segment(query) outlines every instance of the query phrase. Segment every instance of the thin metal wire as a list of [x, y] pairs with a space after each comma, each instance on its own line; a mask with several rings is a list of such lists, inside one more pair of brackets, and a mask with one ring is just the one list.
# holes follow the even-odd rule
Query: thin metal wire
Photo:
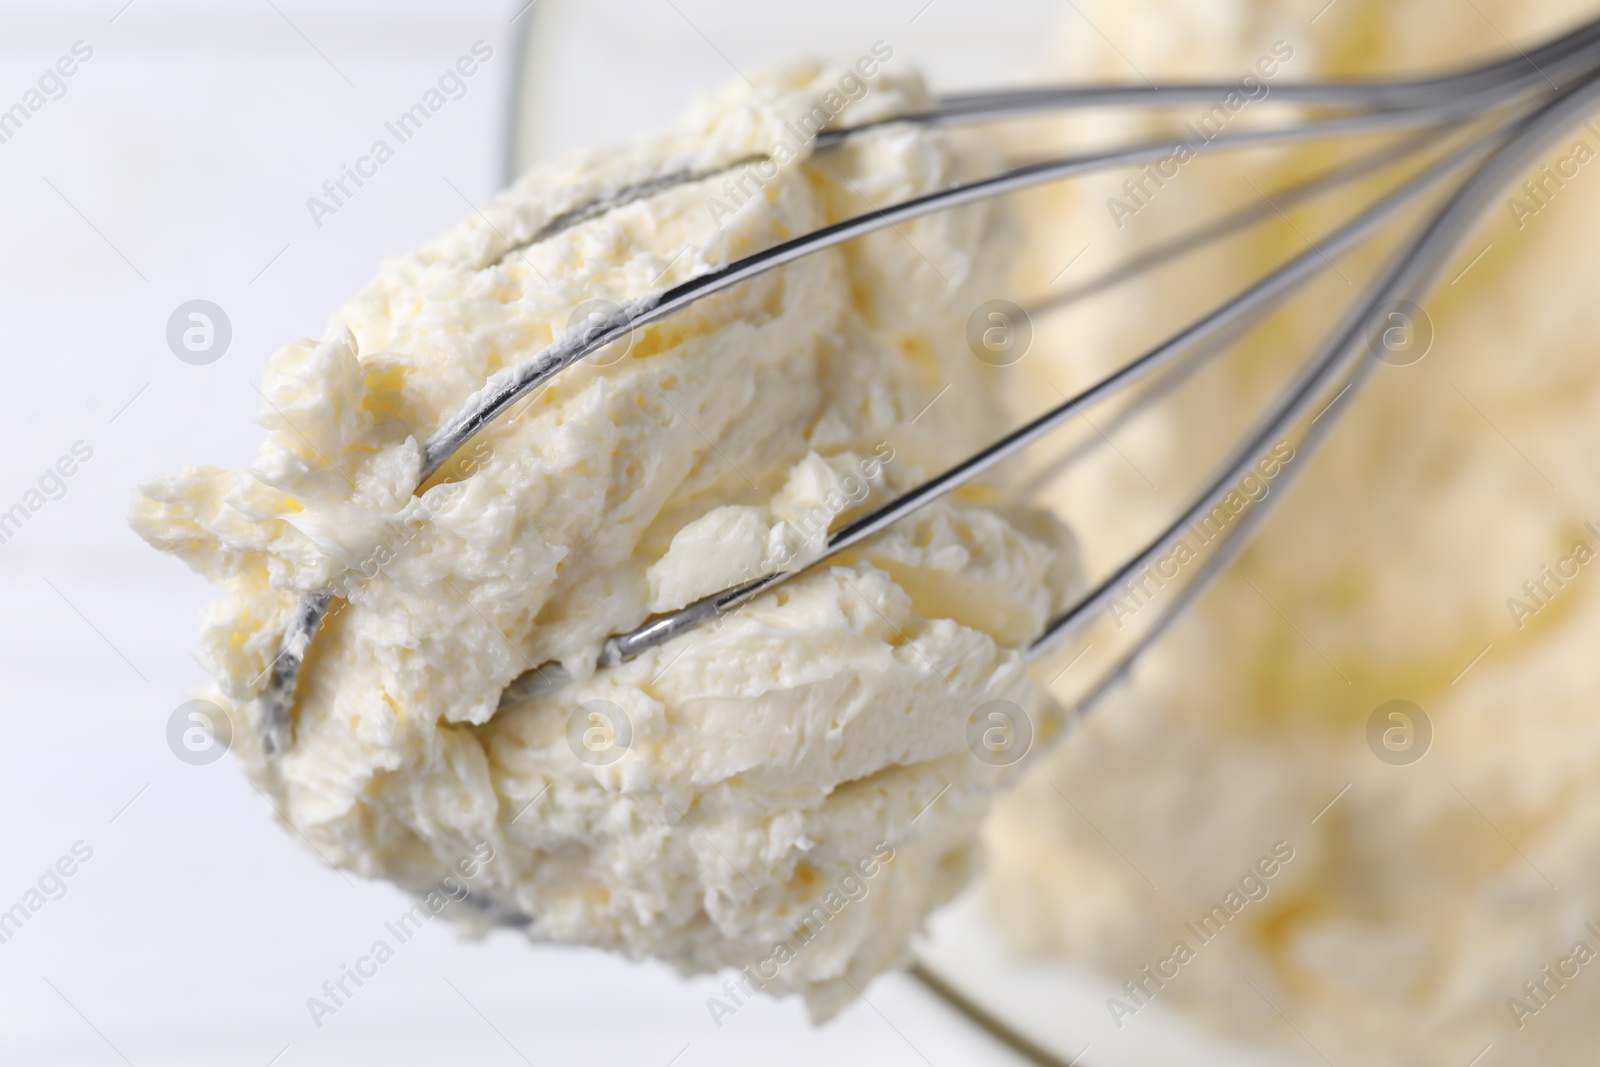
[[[1408, 251], [1403, 250], [1359, 305], [1347, 316], [1339, 336], [1317, 360], [1328, 360], [1328, 374], [1321, 379], [1326, 386], [1309, 394], [1319, 401], [1339, 386], [1332, 402], [1347, 405], [1376, 367], [1376, 358], [1360, 358], [1360, 340], [1374, 306], [1397, 290], [1420, 298], [1494, 191], [1541, 150], [1546, 141], [1585, 110], [1593, 109], [1600, 92], [1592, 81], [1535, 113], [1452, 195]], [[1093, 688], [1074, 704], [1074, 721], [1084, 716], [1127, 676], [1137, 659], [1167, 631], [1245, 548], [1273, 509], [1266, 501], [1277, 503], [1331, 432], [1335, 418], [1310, 423], [1299, 441], [1299, 462], [1282, 470], [1273, 494], [1257, 503], [1229, 530], [1195, 574]], [[913, 963], [910, 974], [969, 1019], [1031, 1061], [1044, 1065], [1061, 1065], [1063, 1059], [969, 998], [956, 986], [921, 963]], [[1200, 361], [1190, 355], [1188, 364], [1180, 363], [1135, 403], [1141, 405], [1155, 395], [1164, 395], [1172, 380]], [[1083, 285], [1065, 295], [1075, 300], [1132, 276], [1140, 267], [1128, 264], [1092, 291]], [[1595, 32], [1593, 27], [1582, 27], [1575, 33], [1527, 57], [1525, 63], [1537, 70], [1540, 61], [1550, 62], [1552, 47]], [[1183, 90], [1214, 95], [1187, 97], [1210, 101], [1221, 86], [1177, 86], [1162, 102], [1180, 102]], [[1281, 427], [1283, 407], [1279, 405], [1277, 418], [1269, 412], [1254, 438]], [[1106, 91], [1097, 102], [1090, 102], [1090, 94], [1083, 94], [1082, 106], [1105, 106], [1118, 91]], [[1238, 228], [1224, 221], [1207, 228], [1219, 236]], [[1133, 89], [1122, 100], [1132, 105], [1148, 95]], [[1513, 69], [1521, 59], [1508, 59], [1485, 69]], [[966, 115], [978, 115], [982, 101], [966, 103]], [[1237, 474], [1237, 465], [1225, 471], [1218, 483], [1229, 482], [1228, 474]], [[1044, 637], [1029, 650], [1036, 654], [1046, 646]], [[1295, 86], [1277, 86], [1278, 100]], [[1183, 238], [1175, 238], [1171, 254], [1178, 254]], [[1350, 368], [1341, 379], [1338, 368]], [[960, 106], [960, 101], [945, 101], [950, 106]], [[1354, 349], [1354, 367], [1348, 360]], [[1283, 195], [1274, 198], [1283, 206]], [[1426, 79], [1411, 86], [1427, 85]], [[1385, 286], [1409, 286], [1404, 290]], [[1338, 358], [1343, 345], [1345, 358]], [[1320, 178], [1306, 184], [1314, 187]]]
[[[1585, 50], [1600, 40], [1600, 19], [1582, 25], [1530, 52], [1435, 77], [1268, 84], [1264, 99], [1308, 106], [1348, 106], [1382, 110], [1449, 100], [1512, 84], [1523, 88], [1542, 82], [1558, 87], [1558, 79], [1583, 66]], [[1216, 104], [1228, 94], [1241, 92], [1241, 81], [1166, 85], [1064, 86], [948, 95], [929, 110], [818, 134], [818, 145], [833, 143], [856, 133], [897, 122], [951, 124], [1023, 117], [1037, 112], [1120, 107], [1151, 108], [1190, 103]]]
[[968, 995], [954, 982], [946, 978], [924, 961], [914, 961], [907, 968], [908, 974], [922, 984], [931, 992], [949, 1003], [982, 1029], [1039, 1067], [1087, 1067], [1076, 1059], [1067, 1061], [1012, 1026]]
[[[1362, 302], [1347, 317], [1339, 336], [1324, 352], [1336, 358], [1354, 351], [1357, 357], [1332, 403], [1347, 405], [1380, 363], [1374, 355], [1359, 359], [1360, 343], [1377, 303], [1397, 292], [1419, 300], [1436, 279], [1470, 227], [1504, 185], [1542, 153], [1557, 134], [1600, 105], [1600, 79], [1590, 79], [1528, 118], [1421, 229], [1415, 243], [1401, 250]], [[1268, 500], [1276, 502], [1307, 464], [1302, 461], [1283, 469], [1275, 493], [1263, 498], [1232, 527], [1198, 571], [1148, 627], [1072, 706], [1069, 727], [1086, 717], [1110, 691], [1126, 679], [1140, 656], [1174, 624], [1243, 550], [1271, 512]], [[1063, 1060], [1023, 1031], [971, 999], [959, 987], [920, 960], [910, 966], [910, 974], [963, 1015], [1024, 1058], [1043, 1067], [1061, 1067]], [[1310, 460], [1331, 431], [1335, 418], [1312, 422], [1300, 440], [1301, 460]], [[1070, 733], [1070, 728], [1057, 735], [1056, 741]]]
[[1431, 129], [1294, 184], [1257, 198], [1236, 211], [1174, 235], [1086, 281], [1043, 298], [1025, 309], [1031, 315], [1039, 315], [1069, 306], [1117, 286], [1148, 271], [1174, 262], [1191, 253], [1264, 221], [1274, 219], [1291, 208], [1422, 153], [1450, 131]]
[[[1414, 156], [1438, 141], [1445, 131], [1435, 131], [1387, 147], [1298, 183], [1275, 189], [1242, 209], [1175, 235], [1084, 282], [1041, 299], [1024, 309], [1030, 318], [1057, 312], [1154, 270], [1180, 261], [1186, 256], [1256, 224], [1281, 217], [1279, 213]], [[1136, 417], [1173, 392], [1255, 326], [1266, 308], [1169, 365], [1154, 382], [1140, 389], [1105, 422], [1044, 465], [1017, 486], [1018, 494], [1026, 500], [1103, 446]]]
[[[497, 373], [463, 405], [463, 409], [430, 437], [424, 448], [423, 480], [432, 475], [470, 439], [525, 396], [588, 355], [628, 335], [633, 330], [665, 318], [717, 292], [823, 250], [925, 216], [1053, 182], [1079, 177], [1096, 171], [1164, 159], [1175, 151], [1174, 141], [1165, 139], [1100, 153], [1048, 160], [1017, 167], [992, 177], [962, 184], [834, 223], [707, 272], [674, 287], [632, 300], [598, 325], [573, 330], [528, 361]], [[1221, 134], [1205, 144], [1206, 150], [1229, 150], [1441, 125], [1473, 116], [1501, 102], [1486, 92], [1441, 104], [1316, 122], [1290, 127]]]
[[1315, 246], [1276, 269], [1141, 356], [941, 474], [834, 532], [828, 539], [824, 555], [801, 570], [774, 573], [711, 596], [608, 641], [601, 662], [607, 664], [624, 661], [719, 616], [775, 586], [820, 565], [965, 484], [1038, 441], [1084, 410], [1116, 395], [1176, 361], [1179, 357], [1261, 312], [1331, 266], [1330, 262], [1375, 233], [1391, 216], [1471, 158], [1486, 151], [1490, 142], [1485, 141], [1464, 147], [1430, 167]]
[[[425, 444], [424, 483], [467, 441], [515, 403], [572, 364], [640, 327], [668, 316], [705, 297], [813, 253], [905, 221], [1012, 192], [1105, 169], [1161, 159], [1177, 150], [1173, 140], [1160, 140], [1093, 154], [1060, 158], [1014, 168], [996, 176], [927, 195], [836, 223], [708, 272], [675, 287], [635, 299], [597, 328], [574, 330], [525, 363], [497, 374]], [[1484, 113], [1582, 62], [1592, 63], [1593, 46], [1600, 41], [1599, 20], [1569, 34], [1521, 59], [1503, 61], [1446, 78], [1404, 83], [1370, 83], [1361, 88], [1381, 110], [1287, 127], [1219, 134], [1202, 147], [1228, 150], [1396, 130], [1441, 128]], [[326, 592], [307, 596], [293, 616], [262, 701], [269, 752], [282, 752], [292, 738], [291, 707], [305, 651], [331, 601]], [[1063, 96], [1061, 90], [1044, 90], [1031, 94], [990, 94], [947, 102], [952, 116], [991, 109], [1035, 110], [1048, 106], [1083, 106], [1086, 99], [1136, 101], [1142, 93], [1119, 97], [1126, 90], [1088, 91]], [[659, 619], [607, 643], [601, 662], [616, 662], [684, 629]], [[1246, 308], [1267, 297], [1254, 290], [1245, 294]], [[1121, 374], [1120, 385], [1127, 385], [1149, 371]], [[1157, 366], [1173, 357], [1167, 353], [1150, 362]], [[776, 583], [785, 577], [777, 574], [759, 581]], [[1311, 265], [1294, 266], [1294, 277]], [[1018, 433], [1044, 431], [1031, 425]], [[1526, 65], [1533, 73], [1516, 73]]]
[[[1034, 655], [1080, 632], [1130, 578], [1173, 548], [1200, 516], [1210, 513], [1248, 473], [1258, 458], [1329, 394], [1345, 406], [1381, 361], [1369, 350], [1377, 310], [1389, 300], [1419, 300], [1491, 198], [1548, 145], [1549, 140], [1600, 104], [1600, 76], [1593, 76], [1518, 121], [1502, 143], [1410, 242], [1403, 246], [1390, 266], [1346, 318], [1335, 336], [1298, 376], [1196, 501], [1158, 537], [1051, 624], [1029, 647]], [[1264, 516], [1278, 503], [1336, 420], [1332, 418], [1309, 428], [1300, 445], [1304, 455], [1280, 474], [1276, 492], [1255, 503], [1249, 519], [1237, 525], [1191, 584], [1195, 592], [1179, 599], [1177, 610], [1160, 622], [1112, 674], [1124, 673], [1136, 657], [1241, 549]], [[1329, 386], [1344, 382], [1337, 391]]]

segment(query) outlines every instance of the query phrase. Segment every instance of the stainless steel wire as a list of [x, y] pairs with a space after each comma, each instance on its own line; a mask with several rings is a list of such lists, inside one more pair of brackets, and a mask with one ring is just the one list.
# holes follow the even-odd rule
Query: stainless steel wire
[[[1272, 408], [1203, 494], [1170, 527], [1099, 588], [1109, 589], [1171, 546], [1184, 529], [1212, 507], [1248, 472], [1262, 445], [1280, 438], [1321, 403], [1325, 405], [1300, 437], [1299, 451], [1309, 459], [1326, 439], [1338, 420], [1320, 417], [1336, 405], [1348, 405], [1383, 362], [1370, 345], [1377, 308], [1392, 300], [1420, 301], [1479, 216], [1512, 179], [1535, 160], [1561, 132], [1600, 108], [1600, 73], [1592, 75], [1511, 126], [1501, 143], [1401, 250], [1347, 315], [1333, 338], [1301, 374], [1291, 391]], [[1233, 561], [1308, 464], [1299, 462], [1282, 468], [1275, 491], [1246, 512], [1194, 576], [1093, 687], [1073, 704], [1073, 717], [1084, 716], [1127, 675], [1136, 661], [1183, 613]], [[1098, 596], [1092, 594], [1054, 621], [1033, 644], [1037, 651], [1083, 627]]]
[[[1221, 470], [1176, 521], [1053, 622], [1029, 649], [1033, 655], [1082, 632], [1131, 576], [1170, 549], [1190, 523], [1218, 503], [1264, 449], [1289, 432], [1338, 383], [1354, 391], [1376, 362], [1359, 356], [1373, 312], [1387, 300], [1419, 296], [1492, 192], [1553, 134], [1595, 105], [1594, 72], [1600, 68], [1600, 19], [1527, 53], [1436, 78], [1309, 83], [1273, 86], [1272, 98], [1303, 110], [1346, 109], [1344, 114], [1216, 135], [1199, 148], [1207, 153], [1334, 138], [1404, 133], [1409, 139], [1284, 191], [1296, 201], [1363, 176], [1478, 123], [1491, 126], [1423, 168], [1307, 252], [1288, 261], [1153, 348], [962, 463], [830, 534], [823, 557], [802, 569], [772, 573], [642, 624], [605, 642], [600, 665], [620, 663], [709, 621], [863, 541], [1047, 436], [1077, 414], [1158, 376], [1185, 373], [1184, 359], [1206, 358], [1342, 255], [1381, 231], [1396, 215], [1468, 172], [1442, 209], [1359, 300], [1326, 347], [1306, 361]], [[580, 359], [697, 301], [805, 256], [919, 217], [1050, 183], [1165, 158], [1180, 143], [1169, 137], [1086, 154], [1043, 160], [837, 222], [632, 301], [598, 326], [573, 330], [527, 361], [497, 374], [425, 443], [424, 482], [498, 416]], [[1214, 84], [1165, 87], [1065, 87], [947, 97], [931, 111], [818, 135], [819, 152], [892, 122], [935, 124], [993, 121], [1082, 108], [1148, 108], [1193, 101], [1213, 102], [1233, 86]], [[291, 745], [294, 695], [307, 649], [333, 599], [325, 591], [305, 597], [295, 615], [261, 696], [268, 752], [281, 753]], [[1269, 510], [1264, 499], [1233, 527], [1196, 574], [1124, 657], [1077, 706], [1091, 706], [1243, 546]], [[1108, 287], [1267, 216], [1247, 209], [1172, 240], [1160, 255], [1147, 255], [1108, 276]], [[572, 224], [676, 184], [708, 176], [683, 173], [652, 181], [566, 213]], [[566, 680], [561, 668], [547, 664], [514, 681], [502, 702], [518, 700]], [[1300, 449], [1313, 450], [1331, 429], [1332, 417], [1305, 432]], [[506, 252], [548, 235], [549, 227], [519, 244], [507, 242]]]

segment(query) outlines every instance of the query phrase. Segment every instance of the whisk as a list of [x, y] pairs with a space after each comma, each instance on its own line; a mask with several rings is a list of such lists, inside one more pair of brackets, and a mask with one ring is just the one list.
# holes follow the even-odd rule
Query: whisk
[[[1271, 309], [1432, 192], [1441, 203], [1402, 243], [1314, 352], [1306, 358], [1184, 510], [1163, 530], [1052, 621], [1027, 649], [1030, 658], [1081, 634], [1138, 575], [1171, 551], [1277, 445], [1294, 437], [1297, 453], [1310, 457], [1363, 384], [1414, 326], [1420, 302], [1478, 216], [1560, 133], [1600, 106], [1600, 23], [1599, 18], [1526, 53], [1438, 77], [1283, 84], [1271, 89], [1277, 101], [1330, 113], [1293, 124], [1217, 134], [1200, 146], [1166, 137], [1088, 154], [1039, 161], [837, 222], [639, 298], [569, 332], [527, 361], [499, 372], [426, 442], [421, 482], [442, 467], [463, 445], [521, 399], [581, 359], [714, 293], [813, 253], [912, 219], [1040, 185], [1165, 159], [1176, 151], [1207, 152], [1392, 132], [1404, 135], [1396, 145], [1265, 197], [1266, 202], [1174, 236], [1092, 283], [1035, 306], [1037, 315], [1226, 236], [1284, 208], [1441, 143], [1458, 143], [1304, 253], [1283, 263], [1148, 351], [947, 471], [830, 533], [822, 555], [802, 568], [771, 572], [652, 619], [605, 642], [599, 665], [618, 664], [735, 610], [747, 601], [859, 544], [1047, 436], [1086, 409], [1128, 393], [1119, 421], [1157, 401]], [[1189, 102], [1215, 103], [1235, 87], [1199, 83], [1164, 86], [1084, 86], [998, 91], [947, 97], [930, 110], [819, 133], [818, 153], [887, 124], [957, 125], [1086, 108], [1161, 108]], [[1283, 492], [1256, 500], [1216, 538], [1202, 564], [1071, 708], [1073, 717], [1085, 715], [1241, 551]], [[292, 745], [292, 706], [307, 649], [333, 600], [325, 591], [300, 601], [261, 699], [268, 753], [281, 755]], [[707, 174], [682, 173], [638, 185], [570, 212], [533, 239]], [[502, 707], [560, 686], [570, 679], [558, 664], [544, 664], [514, 680], [501, 698]], [[1275, 483], [1281, 491], [1307, 464], [1282, 466]]]

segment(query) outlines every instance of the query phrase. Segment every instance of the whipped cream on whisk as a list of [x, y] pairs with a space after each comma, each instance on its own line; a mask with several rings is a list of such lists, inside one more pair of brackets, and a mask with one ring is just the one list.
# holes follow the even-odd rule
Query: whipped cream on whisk
[[[981, 175], [994, 164], [980, 146], [931, 129], [890, 126], [813, 153], [814, 116], [850, 125], [926, 106], [917, 78], [888, 73], [887, 47], [870, 66], [784, 68], [701, 100], [666, 134], [540, 167], [439, 239], [394, 259], [334, 317], [324, 338], [291, 343], [271, 358], [263, 380], [265, 440], [247, 471], [199, 467], [143, 485], [132, 510], [137, 531], [223, 587], [203, 619], [201, 650], [245, 771], [324, 858], [422, 893], [464, 856], [492, 847], [457, 914], [524, 926], [532, 937], [662, 958], [687, 973], [741, 968], [743, 989], [803, 993], [814, 1015], [830, 1015], [873, 975], [904, 960], [910, 932], [967, 879], [988, 802], [1057, 723], [1053, 703], [1028, 677], [1022, 649], [1082, 583], [1074, 543], [1060, 523], [981, 486], [961, 491], [841, 558], [621, 666], [595, 670], [606, 637], [743, 579], [813, 559], [829, 527], [949, 466], [1005, 428], [994, 375], [963, 340], [968, 314], [1001, 290], [1014, 243], [1002, 208], [979, 204], [872, 235], [755, 278], [606, 347], [521, 402], [421, 484], [424, 440], [494, 374], [612, 308], [817, 226]], [[273, 755], [262, 740], [261, 692], [299, 601], [318, 592], [335, 595], [298, 678], [291, 747]], [[574, 680], [550, 693], [496, 710], [509, 681], [553, 661]]]

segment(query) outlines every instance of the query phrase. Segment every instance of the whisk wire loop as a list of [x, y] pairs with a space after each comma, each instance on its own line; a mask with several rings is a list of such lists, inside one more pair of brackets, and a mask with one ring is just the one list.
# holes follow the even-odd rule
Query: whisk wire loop
[[[1499, 124], [1424, 168], [1307, 252], [1281, 265], [1152, 349], [966, 460], [830, 535], [822, 558], [798, 570], [770, 573], [643, 624], [604, 643], [600, 665], [620, 663], [709, 621], [874, 535], [1038, 441], [1087, 407], [1112, 398], [1164, 371], [1170, 378], [1189, 371], [1197, 351], [1212, 359], [1230, 339], [1426, 193], [1476, 162], [1478, 166], [1352, 308], [1326, 346], [1305, 362], [1206, 488], [1175, 522], [1060, 616], [1029, 646], [1032, 655], [1081, 632], [1129, 577], [1173, 546], [1190, 523], [1216, 505], [1263, 451], [1285, 435], [1334, 384], [1358, 385], [1377, 361], [1358, 357], [1372, 313], [1386, 300], [1419, 296], [1493, 192], [1556, 131], [1595, 107], [1600, 56], [1600, 19], [1525, 54], [1432, 78], [1284, 84], [1271, 89], [1277, 101], [1307, 108], [1346, 110], [1331, 117], [1218, 134], [1203, 145], [1208, 152], [1393, 133], [1407, 134], [1405, 141], [1324, 173], [1286, 192], [1298, 201], [1386, 166], [1497, 115]], [[425, 443], [424, 483], [466, 443], [519, 401], [591, 353], [720, 291], [827, 248], [924, 216], [1050, 183], [1165, 158], [1176, 145], [1169, 137], [1086, 154], [1037, 161], [836, 222], [631, 301], [600, 324], [572, 330], [527, 361], [495, 375]], [[930, 111], [819, 134], [819, 152], [894, 122], [946, 124], [1019, 118], [1044, 112], [1089, 108], [1159, 107], [1194, 100], [1215, 101], [1233, 86], [1188, 84], [1168, 87], [1098, 86], [1013, 90], [948, 97]], [[329, 592], [303, 597], [261, 695], [268, 752], [281, 755], [292, 742], [292, 705], [306, 650], [332, 602]], [[1242, 548], [1282, 492], [1265, 498], [1227, 532], [1203, 566], [1078, 707], [1091, 706]], [[1268, 216], [1246, 209], [1172, 239], [1160, 254], [1147, 254], [1108, 274], [1102, 289]], [[508, 686], [502, 706], [564, 682], [566, 672], [547, 663]], [[1313, 424], [1301, 437], [1302, 452], [1316, 447], [1335, 420]], [[673, 183], [658, 180], [637, 193], [648, 196]], [[1067, 303], [1059, 297], [1040, 306], [1044, 311]], [[1293, 478], [1303, 463], [1282, 472]]]

